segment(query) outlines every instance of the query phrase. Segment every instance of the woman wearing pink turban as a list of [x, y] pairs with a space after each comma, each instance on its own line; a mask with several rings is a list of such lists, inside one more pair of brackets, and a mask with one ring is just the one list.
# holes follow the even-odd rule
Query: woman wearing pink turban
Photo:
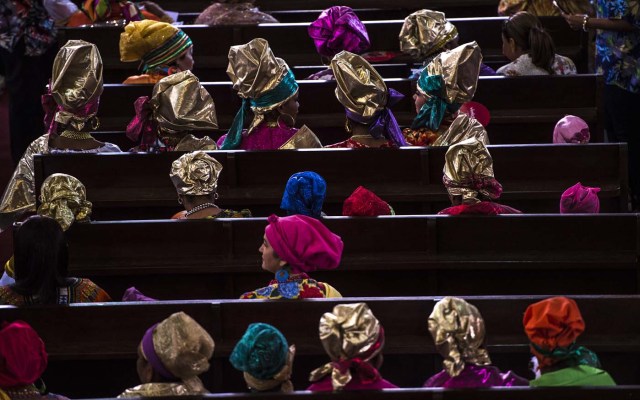
[[278, 217], [272, 214], [268, 219], [269, 224], [265, 229], [264, 240], [259, 250], [262, 255], [262, 269], [275, 274], [275, 278], [265, 287], [243, 294], [240, 299], [285, 299], [342, 297], [338, 291], [327, 283], [317, 281], [309, 277], [306, 273], [318, 270], [329, 270], [337, 268], [340, 262], [344, 245], [340, 237], [334, 234], [319, 221], [313, 218], [302, 215], [296, 215], [285, 217]]

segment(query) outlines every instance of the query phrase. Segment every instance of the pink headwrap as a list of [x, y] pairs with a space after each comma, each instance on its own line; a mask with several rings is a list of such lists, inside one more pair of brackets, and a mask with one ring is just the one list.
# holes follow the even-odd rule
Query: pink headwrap
[[323, 11], [316, 21], [312, 22], [308, 28], [309, 36], [313, 39], [317, 50], [320, 55], [330, 58], [344, 50], [358, 54], [362, 53], [370, 48], [370, 42], [366, 28], [351, 8], [346, 6], [333, 6]]
[[272, 214], [268, 219], [269, 225], [264, 229], [267, 239], [277, 255], [291, 266], [292, 273], [309, 272], [317, 270], [327, 270], [337, 268], [340, 262], [344, 245], [340, 237], [334, 234], [317, 219], [303, 215], [296, 215], [285, 217], [278, 217]]
[[597, 193], [602, 189], [595, 187], [587, 187], [578, 182], [577, 184], [569, 188], [562, 194], [560, 202], [560, 214], [577, 213], [599, 213], [600, 205]]
[[30, 325], [22, 321], [15, 321], [11, 323], [3, 322], [0, 326], [0, 388], [4, 389], [29, 385], [37, 381], [44, 372], [47, 366], [48, 359], [44, 343], [37, 333]]
[[584, 144], [589, 142], [590, 136], [589, 127], [584, 120], [576, 116], [571, 115], [567, 115], [559, 120], [554, 129], [553, 138], [553, 143], [569, 143]]

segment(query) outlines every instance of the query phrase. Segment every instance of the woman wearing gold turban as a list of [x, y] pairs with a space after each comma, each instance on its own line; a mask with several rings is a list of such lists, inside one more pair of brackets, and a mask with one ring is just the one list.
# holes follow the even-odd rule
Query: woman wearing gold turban
[[428, 327], [438, 352], [444, 357], [443, 370], [426, 381], [423, 387], [462, 388], [479, 388], [497, 386], [528, 386], [529, 382], [524, 378], [520, 377], [512, 372], [503, 373], [496, 367], [492, 365], [487, 351], [484, 347], [485, 337], [485, 327], [483, 318], [476, 307], [459, 298], [453, 297], [445, 297], [436, 304], [428, 320]]
[[44, 135], [32, 142], [20, 160], [0, 202], [0, 229], [7, 226], [21, 213], [35, 211], [34, 155], [53, 153], [102, 153], [122, 151], [115, 144], [98, 142], [91, 136], [90, 131], [96, 129], [100, 122], [96, 116], [100, 96], [103, 90], [102, 61], [97, 47], [93, 44], [79, 40], [70, 40], [58, 52], [54, 61], [49, 95], [43, 96], [43, 107], [45, 111], [45, 125], [48, 131]]
[[123, 84], [154, 84], [165, 77], [181, 71], [191, 70], [194, 66], [192, 41], [183, 31], [168, 23], [148, 20], [130, 22], [125, 28], [125, 32], [121, 33], [119, 46], [120, 50], [120, 59], [124, 62], [140, 62], [141, 75], [128, 77]]
[[185, 154], [172, 163], [170, 177], [177, 191], [179, 203], [185, 206], [185, 210], [173, 216], [174, 219], [230, 218], [251, 217], [251, 212], [245, 208], [239, 212], [227, 209], [221, 209], [214, 203], [218, 199], [217, 184], [222, 166], [217, 160], [202, 151], [198, 151]]
[[513, 208], [493, 202], [502, 195], [502, 185], [494, 178], [493, 167], [493, 162], [489, 152], [483, 143], [474, 138], [470, 138], [449, 147], [445, 155], [443, 182], [447, 190], [453, 206], [442, 210], [438, 214], [456, 215], [465, 214], [495, 215], [502, 214], [520, 214], [521, 212]]
[[138, 144], [131, 151], [142, 152], [216, 150], [217, 146], [214, 140], [207, 136], [200, 140], [188, 132], [195, 130], [212, 130], [218, 128], [215, 106], [212, 98], [205, 88], [201, 85], [197, 77], [189, 71], [184, 71], [162, 78], [154, 87], [152, 96], [143, 96], [137, 99], [134, 105], [136, 115], [126, 128], [127, 137]]
[[366, 303], [337, 304], [330, 313], [325, 313], [321, 318], [319, 328], [320, 339], [325, 350], [332, 361], [311, 372], [310, 381], [315, 382], [306, 389], [314, 392], [323, 391], [379, 390], [398, 387], [382, 378], [378, 370], [382, 364], [382, 350], [384, 346], [385, 336], [383, 327], [371, 311]]
[[198, 376], [210, 369], [209, 361], [213, 354], [215, 345], [214, 341], [204, 328], [188, 315], [183, 312], [173, 314], [163, 321], [152, 326], [145, 333], [138, 347], [137, 373], [142, 384], [133, 388], [128, 389], [117, 398], [199, 395], [209, 393]]

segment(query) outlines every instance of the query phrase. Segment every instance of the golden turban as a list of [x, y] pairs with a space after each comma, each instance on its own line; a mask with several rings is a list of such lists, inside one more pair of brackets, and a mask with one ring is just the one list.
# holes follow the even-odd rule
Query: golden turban
[[371, 118], [386, 107], [388, 100], [388, 92], [387, 87], [379, 73], [361, 56], [343, 50], [332, 59], [330, 66], [333, 71], [337, 84], [335, 92], [338, 101], [348, 110], [365, 118]]
[[462, 196], [462, 204], [473, 204], [482, 201], [477, 197], [481, 194], [491, 199], [497, 199], [502, 194], [502, 187], [494, 177], [493, 166], [493, 162], [489, 152], [483, 143], [474, 138], [470, 138], [449, 147], [445, 155], [445, 161], [443, 181], [451, 197]]
[[63, 109], [56, 112], [55, 121], [65, 125], [69, 125], [76, 130], [82, 130], [86, 122], [96, 115], [97, 107], [96, 103], [103, 91], [103, 67], [101, 57], [97, 47], [93, 44], [80, 40], [69, 40], [58, 52], [54, 61], [50, 87], [51, 95], [56, 103]]
[[70, 175], [60, 173], [56, 173], [46, 178], [42, 185], [40, 197], [41, 204], [37, 211], [39, 215], [47, 216], [55, 219], [65, 231], [76, 221], [81, 222], [88, 222], [92, 211], [92, 203], [86, 200], [86, 190], [84, 185], [76, 178]]
[[445, 297], [436, 304], [428, 320], [428, 328], [434, 340], [437, 349], [444, 358], [443, 367], [451, 377], [457, 376], [465, 369], [465, 363], [480, 365], [490, 365], [491, 361], [487, 351], [483, 348], [485, 335], [484, 321], [476, 307], [459, 298], [453, 297]]
[[202, 151], [196, 151], [183, 155], [172, 163], [170, 177], [178, 193], [182, 195], [187, 195], [198, 196], [211, 194], [216, 192], [218, 178], [222, 169], [222, 165], [212, 157]]
[[444, 13], [427, 9], [423, 9], [415, 12], [406, 17], [399, 35], [400, 45], [400, 50], [415, 58], [422, 60], [444, 48], [446, 44], [457, 38], [458, 34], [457, 28], [447, 20]]

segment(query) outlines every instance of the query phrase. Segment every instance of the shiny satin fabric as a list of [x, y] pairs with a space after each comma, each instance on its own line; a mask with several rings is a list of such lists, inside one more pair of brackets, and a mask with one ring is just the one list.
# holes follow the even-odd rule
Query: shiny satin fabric
[[200, 150], [205, 151], [210, 151], [218, 149], [216, 142], [211, 138], [207, 136], [202, 138], [198, 138], [191, 134], [187, 134], [176, 144], [173, 150], [176, 151], [187, 151], [191, 152]]
[[158, 48], [175, 36], [178, 32], [178, 28], [168, 23], [149, 20], [134, 21], [127, 24], [120, 36], [119, 46], [120, 54], [120, 60], [123, 62], [129, 62], [140, 61], [145, 55]]
[[485, 128], [475, 119], [464, 113], [459, 113], [451, 124], [442, 133], [438, 132], [441, 135], [433, 142], [432, 146], [450, 146], [468, 139], [474, 138], [485, 145], [490, 144], [488, 134]]
[[445, 297], [436, 304], [428, 320], [428, 327], [438, 351], [444, 358], [443, 367], [452, 378], [458, 375], [465, 369], [465, 363], [480, 365], [490, 365], [491, 361], [487, 351], [483, 348], [485, 335], [484, 321], [476, 307], [459, 298], [451, 297]]
[[170, 177], [175, 187], [178, 194], [197, 196], [208, 195], [216, 192], [218, 178], [223, 167], [217, 160], [202, 151], [196, 151], [183, 155], [172, 163]]
[[207, 389], [201, 390], [195, 390], [190, 388], [183, 384], [177, 383], [149, 383], [141, 385], [126, 390], [117, 397], [120, 398], [129, 398], [152, 397], [160, 397], [181, 396], [196, 395], [208, 393]]
[[269, 391], [279, 386], [280, 386], [280, 392], [285, 393], [293, 392], [294, 388], [291, 380], [293, 362], [295, 355], [295, 345], [290, 345], [288, 351], [286, 363], [278, 373], [274, 375], [272, 379], [259, 379], [247, 372], [243, 372], [243, 376], [249, 388], [258, 391]]
[[446, 44], [458, 38], [458, 32], [456, 27], [446, 19], [445, 14], [441, 12], [424, 9], [415, 12], [406, 17], [399, 35], [400, 46], [400, 50], [405, 53], [416, 59], [423, 60], [444, 48]]
[[314, 133], [304, 124], [292, 137], [279, 147], [279, 149], [292, 149], [315, 148], [321, 148], [323, 147], [320, 141]]
[[39, 215], [47, 216], [55, 219], [65, 232], [75, 221], [82, 222], [88, 222], [92, 211], [92, 203], [86, 200], [86, 188], [77, 178], [66, 174], [56, 173], [46, 178], [42, 185], [40, 197], [41, 204], [37, 211]]

